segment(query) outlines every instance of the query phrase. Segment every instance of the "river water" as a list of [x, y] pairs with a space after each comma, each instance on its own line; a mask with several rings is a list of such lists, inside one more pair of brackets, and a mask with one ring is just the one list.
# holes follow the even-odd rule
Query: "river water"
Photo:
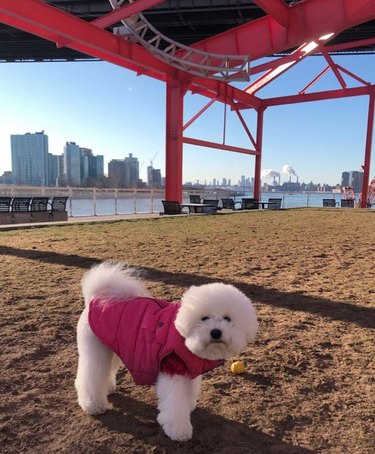
[[[129, 198], [98, 198], [94, 199], [90, 198], [75, 198], [74, 196], [69, 199], [67, 208], [70, 216], [83, 216], [123, 214], [142, 213], [163, 212], [162, 197], [147, 197], [143, 193], [141, 198], [136, 196]], [[340, 207], [341, 194], [325, 193], [262, 193], [261, 197], [261, 201], [268, 201], [268, 198], [282, 198], [282, 208], [305, 207], [323, 207], [322, 199], [335, 199], [336, 205]], [[189, 198], [187, 194], [184, 198], [185, 203], [189, 203]], [[253, 197], [250, 192], [246, 197]], [[235, 197], [236, 200], [241, 200], [241, 197]], [[216, 198], [212, 196], [209, 198]]]

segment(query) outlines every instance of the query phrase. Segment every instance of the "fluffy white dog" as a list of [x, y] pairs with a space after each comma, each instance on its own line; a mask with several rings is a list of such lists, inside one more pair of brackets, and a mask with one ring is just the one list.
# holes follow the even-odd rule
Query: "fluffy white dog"
[[159, 411], [158, 420], [164, 431], [172, 440], [185, 441], [192, 437], [190, 414], [195, 408], [203, 373], [222, 364], [224, 360], [239, 354], [256, 335], [258, 324], [255, 311], [249, 298], [233, 286], [219, 283], [190, 287], [183, 295], [180, 302], [170, 303], [152, 298], [135, 275], [135, 271], [124, 264], [108, 261], [91, 269], [82, 279], [82, 290], [86, 306], [78, 322], [77, 335], [79, 358], [77, 376], [75, 382], [79, 404], [84, 411], [91, 415], [103, 414], [109, 407], [107, 396], [116, 390], [116, 374], [122, 360], [137, 384], [147, 385], [156, 384]]

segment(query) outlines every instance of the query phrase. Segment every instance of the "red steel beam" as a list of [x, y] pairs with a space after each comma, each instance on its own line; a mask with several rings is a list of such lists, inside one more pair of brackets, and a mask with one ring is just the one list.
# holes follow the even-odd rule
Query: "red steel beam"
[[287, 26], [289, 22], [289, 7], [285, 4], [283, 0], [253, 0], [253, 3], [257, 4], [262, 10], [274, 19], [280, 24], [284, 26]]
[[92, 21], [91, 20], [91, 24], [103, 29], [108, 27], [121, 21], [131, 16], [141, 12], [161, 3], [165, 0], [137, 0], [137, 1], [122, 7], [118, 8], [107, 14], [103, 16]]
[[371, 156], [371, 152], [373, 135], [374, 121], [375, 99], [375, 89], [372, 87], [371, 92], [369, 99], [369, 104], [368, 117], [366, 138], [365, 155], [363, 170], [364, 170], [363, 183], [362, 190], [361, 207], [366, 209], [367, 203], [369, 180], [370, 172]]
[[343, 89], [346, 89], [346, 83], [336, 65], [329, 54], [324, 48], [322, 45], [321, 50], [321, 51], [328, 64], [331, 68], [338, 81]]
[[330, 66], [329, 65], [321, 71], [314, 79], [301, 90], [299, 92], [300, 96], [302, 94], [305, 94], [308, 89], [310, 88], [319, 80], [330, 70]]
[[204, 106], [183, 126], [183, 130], [187, 129], [190, 125], [206, 111], [216, 100], [214, 99], [212, 99]]
[[53, 42], [67, 43], [66, 46], [88, 55], [104, 60], [140, 73], [146, 74], [160, 80], [166, 80], [166, 74], [172, 75], [176, 73], [175, 69], [155, 58], [141, 47], [109, 32], [102, 30], [95, 26], [38, 0], [0, 0], [0, 21]]
[[[294, 60], [295, 59], [294, 52], [293, 53], [279, 58], [276, 58], [271, 61], [250, 67], [250, 76], [259, 73], [271, 70], [278, 66], [285, 64]], [[375, 37], [363, 40], [358, 40], [342, 44], [334, 45], [326, 45], [325, 48], [329, 53], [338, 52], [356, 47], [372, 46], [375, 42]], [[312, 52], [310, 55], [320, 53], [320, 49], [317, 47], [316, 52]]]
[[329, 33], [338, 33], [354, 26], [371, 20], [375, 18], [375, 2], [371, 0], [323, 0], [306, 0], [289, 7], [289, 24], [286, 28], [270, 16], [266, 16], [202, 41], [195, 43], [192, 47], [203, 51], [231, 55], [249, 55], [254, 60], [300, 46], [302, 43], [317, 39]]
[[359, 47], [372, 46], [375, 42], [375, 36], [374, 38], [370, 38], [361, 40], [357, 40], [345, 43], [332, 45], [327, 45], [326, 48], [328, 52], [339, 52], [344, 50], [353, 49], [354, 47], [361, 48]]
[[291, 58], [289, 58], [285, 61], [281, 61], [273, 62], [274, 64], [273, 68], [268, 71], [244, 89], [245, 92], [252, 94], [261, 89], [268, 84], [284, 73], [297, 64], [308, 55], [314, 51], [319, 45], [314, 42], [306, 43], [301, 46], [292, 53]]
[[184, 84], [178, 79], [167, 80], [166, 89], [166, 137], [165, 188], [165, 194], [166, 200], [182, 202], [183, 161], [183, 145], [182, 141], [183, 125], [183, 105], [185, 90]]
[[258, 151], [235, 146], [208, 141], [186, 137], [184, 136], [182, 139], [183, 142], [188, 144], [205, 147], [218, 149], [228, 151], [236, 152], [245, 154], [250, 155], [257, 155]]
[[261, 104], [265, 107], [278, 106], [288, 104], [300, 103], [304, 102], [319, 101], [331, 99], [351, 97], [353, 96], [370, 95], [372, 86], [364, 86], [362, 87], [347, 88], [344, 90], [341, 89], [337, 90], [333, 90], [322, 92], [303, 94], [294, 95], [279, 97], [264, 99]]
[[[176, 78], [179, 71], [156, 58], [140, 46], [84, 21], [38, 0], [11, 0], [0, 0], [0, 21], [53, 42], [62, 43], [71, 48], [83, 53], [146, 75], [164, 81], [169, 77]], [[218, 100], [222, 102], [227, 102], [232, 99], [245, 105], [257, 108], [261, 106], [261, 99], [245, 93], [241, 90], [228, 86], [226, 100], [223, 95], [226, 83], [215, 80], [201, 78], [195, 78], [194, 84], [202, 88], [202, 94], [211, 98], [219, 95]], [[185, 74], [186, 79], [190, 80], [190, 74]]]
[[[226, 84], [217, 80], [209, 79], [201, 77], [194, 77], [190, 84], [189, 90], [191, 90], [211, 98], [215, 97], [218, 101], [225, 102], [229, 104], [228, 100], [245, 104], [256, 109], [260, 108], [262, 104], [262, 100], [255, 96], [247, 93], [237, 88]], [[198, 86], [198, 90], [194, 88]], [[199, 89], [203, 87], [203, 91]]]
[[260, 200], [261, 178], [261, 162], [262, 158], [263, 138], [263, 132], [264, 110], [263, 108], [258, 111], [257, 118], [257, 127], [256, 138], [257, 146], [256, 151], [257, 149], [257, 154], [255, 158], [254, 181], [254, 198]]

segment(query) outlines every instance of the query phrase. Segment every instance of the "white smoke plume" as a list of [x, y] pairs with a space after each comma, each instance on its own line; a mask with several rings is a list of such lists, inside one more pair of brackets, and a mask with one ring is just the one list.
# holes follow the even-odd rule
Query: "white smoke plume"
[[276, 171], [269, 169], [264, 169], [262, 172], [262, 178], [273, 178], [280, 177], [280, 173]]
[[297, 176], [296, 172], [295, 171], [291, 165], [285, 164], [282, 168], [282, 173], [286, 174], [290, 176], [292, 175]]

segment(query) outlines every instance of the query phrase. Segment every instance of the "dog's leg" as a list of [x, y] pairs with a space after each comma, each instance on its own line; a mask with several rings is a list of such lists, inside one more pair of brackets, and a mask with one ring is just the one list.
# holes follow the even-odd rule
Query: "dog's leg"
[[191, 412], [196, 409], [197, 404], [197, 400], [199, 396], [201, 388], [202, 378], [202, 376], [199, 376], [194, 379], [190, 381], [190, 391], [189, 395], [190, 401], [190, 410]]
[[171, 376], [165, 373], [160, 373], [156, 384], [156, 388], [159, 401], [158, 408], [160, 412], [157, 419], [167, 436], [176, 441], [186, 441], [192, 438], [192, 426], [190, 421], [191, 403], [191, 398], [190, 394], [192, 389], [192, 381], [187, 377], [179, 375]]
[[79, 321], [77, 331], [78, 347], [79, 357], [77, 375], [75, 382], [75, 386], [78, 394], [78, 403], [84, 411], [91, 415], [102, 414], [107, 410], [109, 404], [107, 398], [108, 388], [113, 354], [110, 349], [100, 342], [91, 330], [88, 323], [86, 310], [84, 311]]
[[111, 370], [110, 375], [108, 387], [108, 395], [113, 394], [116, 390], [116, 378], [117, 372], [121, 364], [121, 361], [119, 357], [115, 354], [113, 354], [111, 366]]

